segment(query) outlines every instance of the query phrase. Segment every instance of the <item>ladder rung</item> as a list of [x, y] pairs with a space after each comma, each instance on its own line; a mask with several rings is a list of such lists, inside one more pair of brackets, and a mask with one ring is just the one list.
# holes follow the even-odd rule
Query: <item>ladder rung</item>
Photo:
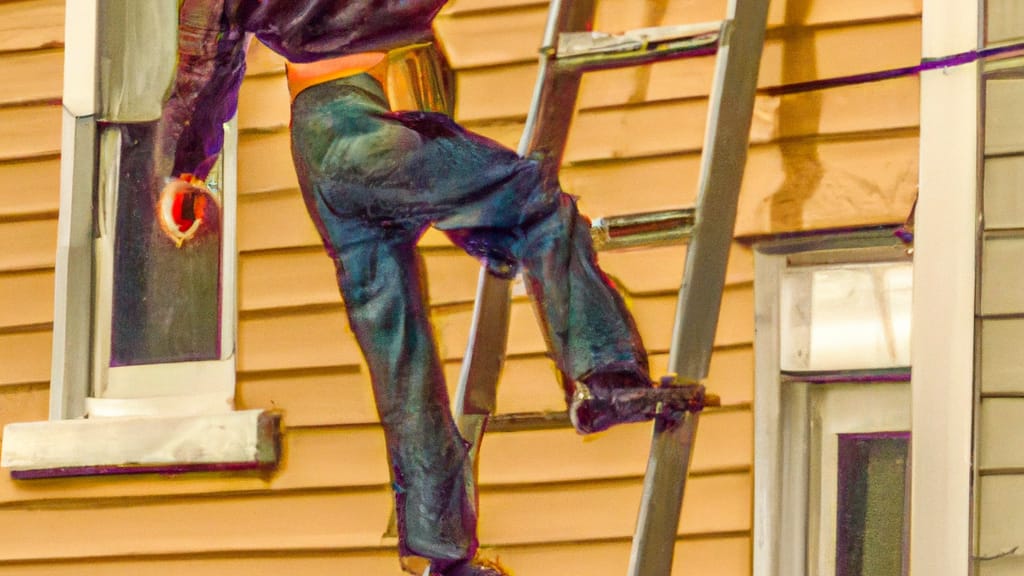
[[598, 32], [575, 32], [559, 34], [557, 49], [554, 56], [559, 67], [577, 70], [587, 70], [633, 66], [657, 60], [705, 54], [717, 44], [729, 21], [718, 21], [691, 25], [658, 27], [637, 29], [620, 34], [610, 34]]
[[595, 219], [591, 228], [591, 234], [596, 250], [609, 250], [645, 246], [652, 246], [685, 242], [690, 236], [695, 225], [695, 209], [687, 208], [662, 211], [620, 215]]
[[487, 432], [496, 432], [530, 430], [538, 430], [570, 428], [572, 425], [567, 411], [554, 412], [545, 411], [541, 412], [530, 412], [499, 414], [492, 416], [489, 420], [487, 426]]

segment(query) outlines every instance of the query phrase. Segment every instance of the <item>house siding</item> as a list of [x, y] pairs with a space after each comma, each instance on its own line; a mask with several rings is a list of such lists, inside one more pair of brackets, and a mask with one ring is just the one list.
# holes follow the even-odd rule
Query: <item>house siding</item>
[[[1024, 339], [1024, 281], [1019, 264], [1024, 253], [1024, 204], [1021, 200], [1020, 188], [1024, 178], [1024, 144], [1020, 131], [1024, 124], [1020, 103], [1024, 97], [1024, 81], [1019, 77], [1024, 62], [1019, 59], [989, 65], [982, 80], [984, 130], [982, 156], [979, 167], [983, 174], [979, 205], [980, 219], [976, 347], [976, 387], [980, 401], [975, 410], [977, 475], [974, 552], [981, 556], [991, 556], [1018, 549], [1024, 525], [1024, 458], [1019, 439], [1024, 430], [1024, 390], [1020, 352]], [[1016, 3], [997, 0], [983, 2], [986, 18], [986, 40], [989, 45], [1021, 42], [1024, 38], [1024, 13]], [[1001, 558], [976, 562], [978, 576], [999, 576], [1020, 573], [1024, 568], [1024, 559], [1018, 554], [1010, 554]]]
[[[399, 574], [392, 543], [382, 539], [389, 513], [387, 465], [365, 369], [347, 325], [329, 261], [305, 212], [289, 157], [287, 92], [281, 60], [254, 45], [239, 110], [239, 330], [237, 403], [240, 408], [276, 409], [284, 414], [284, 459], [278, 472], [268, 475], [93, 478], [17, 483], [0, 474], [0, 574], [220, 574], [224, 573]], [[743, 239], [793, 231], [901, 222], [909, 211], [917, 180], [918, 83], [912, 78], [810, 93], [758, 97], [738, 224]], [[49, 0], [0, 1], [0, 71], [8, 81], [0, 92], [0, 302], [0, 423], [46, 419], [52, 322], [52, 291], [58, 193], [63, 2]], [[585, 440], [568, 429], [492, 433], [485, 438], [481, 464], [481, 543], [522, 575], [585, 573], [597, 576], [625, 572], [649, 445], [648, 426], [624, 426]], [[713, 61], [705, 57], [586, 77], [562, 175], [563, 185], [592, 217], [693, 204]], [[750, 574], [752, 509], [753, 262], [748, 246], [733, 246], [708, 388], [723, 397], [723, 406], [703, 416], [679, 531], [675, 572], [738, 576]], [[792, 0], [773, 3], [760, 85], [766, 87], [915, 64], [920, 58], [920, 0]], [[547, 5], [519, 0], [458, 0], [439, 18], [436, 26], [458, 76], [457, 118], [471, 128], [514, 147], [526, 117]], [[685, 247], [601, 254], [602, 264], [627, 295], [658, 375], [665, 370]], [[433, 320], [452, 386], [468, 337], [478, 265], [435, 233], [428, 233], [423, 241]], [[499, 388], [500, 413], [565, 409], [530, 303], [519, 296], [513, 305], [508, 361]], [[608, 30], [719, 19], [725, 14], [725, 0], [601, 1], [595, 26]]]

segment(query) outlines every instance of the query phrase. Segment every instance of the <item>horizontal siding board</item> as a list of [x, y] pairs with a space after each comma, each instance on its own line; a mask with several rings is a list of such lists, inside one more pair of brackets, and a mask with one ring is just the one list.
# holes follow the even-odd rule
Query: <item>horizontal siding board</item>
[[239, 260], [239, 310], [243, 311], [271, 309], [277, 307], [339, 302], [340, 298], [333, 264], [323, 248], [315, 248], [298, 251], [253, 253], [242, 253]]
[[290, 137], [287, 130], [278, 130], [265, 133], [246, 132], [239, 135], [238, 164], [243, 167], [238, 173], [238, 190], [241, 195], [278, 190], [298, 189], [298, 183], [291, 157], [290, 146]]
[[[763, 143], [782, 138], [788, 139], [817, 135], [854, 133], [916, 127], [918, 123], [918, 83], [916, 78], [904, 78], [874, 84], [840, 88], [821, 93], [805, 93], [779, 97], [757, 96], [751, 135], [751, 143]], [[571, 131], [566, 150], [566, 162], [577, 162], [698, 150], [702, 146], [707, 112], [707, 102], [702, 100], [685, 100], [646, 105], [632, 108], [585, 111], [578, 115]]]
[[22, 0], [16, 1], [0, 2], [0, 52], [28, 50], [62, 45], [64, 40], [64, 0]]
[[1019, 104], [1024, 98], [1024, 79], [1012, 78], [1010, 79], [990, 79], [985, 82], [985, 106], [984, 153], [988, 155], [997, 154], [1006, 154], [1024, 152], [1024, 115]]
[[1024, 479], [1024, 475], [996, 475], [980, 477], [979, 504], [978, 551], [980, 555], [989, 555], [1002, 553], [1020, 545], [1020, 537], [1024, 530]]
[[1024, 228], [1024, 195], [1020, 195], [1019, 182], [1024, 181], [1024, 155], [1011, 156], [985, 159], [984, 164], [984, 199], [983, 203], [984, 217], [984, 225], [986, 230], [1014, 228]]
[[[777, 97], [760, 95], [756, 99], [750, 139], [753, 144], [768, 143], [780, 138], [791, 139], [801, 137], [865, 133], [917, 127], [919, 122], [917, 109], [918, 85], [916, 78], [899, 78], [874, 84], [849, 86], [818, 93], [806, 93]], [[581, 111], [576, 117], [569, 135], [565, 156], [566, 162], [589, 162], [639, 156], [698, 151], [702, 145], [708, 102], [702, 98], [656, 102], [635, 106]], [[522, 121], [466, 123], [468, 127], [509, 147], [515, 147], [522, 129]]]
[[560, 174], [561, 182], [566, 191], [579, 197], [580, 210], [592, 217], [608, 216], [625, 213], [642, 212], [694, 206], [696, 202], [700, 159], [699, 152], [678, 155], [631, 159], [626, 158], [608, 162], [564, 166]]
[[[752, 147], [749, 154], [738, 213], [737, 236], [744, 236], [820, 228], [842, 227], [902, 221], [907, 217], [917, 189], [918, 159], [918, 136], [912, 135], [870, 135], [838, 140], [801, 139]], [[581, 209], [592, 217], [691, 206], [695, 203], [700, 157], [697, 153], [676, 156], [617, 161], [597, 164], [568, 166], [562, 172], [562, 181], [567, 191], [581, 197]]]
[[1024, 236], [1003, 237], [999, 236], [993, 237], [985, 237], [982, 244], [981, 291], [981, 311], [982, 315], [1001, 314], [1017, 314], [1024, 313], [1024, 271], [1019, 265], [1024, 259]]
[[[528, 488], [494, 494], [484, 490], [481, 495], [480, 536], [483, 543], [507, 544], [561, 541], [576, 541], [631, 536], [634, 530], [642, 485], [638, 479], [633, 481], [591, 482], [555, 490]], [[750, 530], [751, 476], [746, 473], [691, 477], [687, 484], [687, 495], [680, 520], [679, 533], [688, 535]]]
[[[0, 561], [136, 554], [171, 554], [260, 550], [289, 550], [299, 548], [368, 547], [379, 545], [391, 503], [387, 491], [382, 487], [378, 489], [327, 493], [304, 493], [254, 497], [177, 499], [160, 501], [139, 501], [86, 507], [4, 510], [0, 533], [5, 545], [0, 551]], [[52, 542], [62, 542], [56, 548]]]
[[974, 573], [978, 576], [1015, 576], [1024, 572], [1024, 557], [1014, 555], [1000, 558], [996, 561], [978, 563]]
[[[635, 295], [642, 295], [679, 289], [685, 267], [686, 245], [670, 246], [605, 252], [598, 255], [601, 268], [615, 281], [617, 287], [627, 293]], [[727, 285], [753, 281], [753, 268], [752, 251], [735, 243], [730, 251], [726, 281]]]
[[537, 59], [547, 15], [547, 5], [532, 4], [504, 12], [498, 17], [486, 13], [455, 18], [440, 16], [435, 20], [434, 27], [444, 44], [447, 55], [453, 67], [457, 69], [474, 66], [484, 66], [516, 61]]
[[285, 77], [282, 73], [264, 76], [250, 77], [243, 82], [239, 96], [238, 119], [239, 130], [244, 130], [256, 128], [265, 129], [284, 129], [288, 127], [290, 119], [290, 98]]
[[8, 55], [0, 54], [0, 76], [6, 80], [0, 87], [0, 105], [7, 105], [45, 100], [60, 100], [62, 94], [63, 50], [42, 50]]
[[18, 186], [0, 186], [0, 219], [11, 216], [20, 217], [44, 213], [56, 213], [59, 206], [59, 192], [60, 162], [58, 158], [47, 158], [42, 160], [0, 163], [0, 182], [17, 182]]
[[[0, 511], [0, 536], [6, 544], [0, 551], [0, 561], [109, 557], [130, 555], [227, 553], [245, 551], [290, 551], [328, 549], [377, 548], [380, 544], [390, 508], [390, 497], [385, 487], [345, 491], [325, 490], [215, 498], [209, 497], [121, 499], [90, 503], [10, 508]], [[638, 501], [642, 487], [640, 479], [506, 489], [482, 488], [480, 498], [481, 519], [480, 530], [482, 545], [502, 546], [539, 542], [571, 542], [629, 537], [633, 532]], [[679, 534], [690, 535], [748, 531], [750, 527], [750, 473], [734, 473], [692, 478], [688, 484], [689, 497], [684, 505]]]
[[52, 332], [48, 330], [33, 330], [8, 333], [0, 333], [0, 368], [0, 387], [12, 384], [21, 384], [45, 382], [50, 380], [50, 365], [52, 341]]
[[1024, 6], [1014, 0], [985, 0], [984, 5], [985, 9], [986, 39], [988, 43], [999, 43], [1024, 38]]
[[9, 303], [18, 303], [18, 305], [7, 305], [0, 307], [0, 329], [28, 325], [52, 323], [53, 316], [54, 273], [50, 270], [17, 273], [0, 273], [0, 302]]
[[919, 161], [918, 138], [915, 134], [860, 138], [836, 141], [800, 141], [774, 146], [752, 148], [748, 160], [736, 226], [736, 235], [740, 237], [829, 228], [855, 227], [904, 222], [909, 215], [917, 190]]
[[[709, 391], [719, 395], [724, 406], [749, 405], [753, 402], [754, 363], [752, 343], [726, 349], [717, 349], [713, 351], [708, 376], [704, 383]], [[651, 367], [658, 367], [661, 359], [667, 362], [667, 356], [655, 356]]]
[[1024, 444], [1018, 441], [1024, 429], [1024, 399], [1014, 398], [984, 398], [981, 403], [979, 418], [980, 422], [978, 463], [983, 474], [986, 470], [1014, 468], [1024, 469]]
[[0, 253], [0, 272], [5, 272], [54, 267], [57, 237], [57, 218], [45, 218], [43, 219], [6, 222], [0, 222], [0, 246], [4, 246]]
[[[233, 554], [209, 557], [189, 555], [150, 558], [137, 556], [109, 559], [91, 560], [86, 564], [74, 560], [39, 563], [11, 563], [0, 566], [0, 576], [78, 576], [84, 569], [106, 576], [164, 576], [182, 574], [190, 576], [221, 576], [225, 574], [245, 574], [251, 576], [274, 576], [285, 573], [307, 576], [335, 576], [339, 574], [364, 574], [378, 576], [399, 576], [407, 573], [400, 570], [395, 550], [364, 550], [356, 551], [326, 550], [315, 552], [297, 551], [293, 552]], [[629, 541], [618, 541], [519, 546], [487, 547], [482, 552], [485, 557], [497, 558], [516, 573], [534, 576], [552, 576], [565, 574], [565, 566], [572, 566], [574, 572], [594, 576], [616, 576], [625, 572], [631, 549]], [[673, 573], [692, 574], [713, 574], [717, 576], [740, 576], [749, 573], [750, 553], [750, 537], [729, 535], [715, 538], [681, 539], [675, 545]]]
[[287, 368], [312, 368], [332, 366], [354, 366], [362, 362], [354, 337], [349, 330], [345, 314], [340, 308], [297, 313], [285, 316], [269, 317], [242, 318], [239, 323], [238, 369], [242, 371], [267, 370]]
[[311, 220], [298, 189], [287, 189], [279, 192], [240, 196], [238, 207], [238, 230], [237, 243], [240, 252], [286, 248], [317, 246], [322, 246], [319, 234]]
[[62, 115], [60, 106], [47, 104], [0, 108], [0, 126], [4, 127], [4, 138], [0, 140], [0, 161], [14, 160], [46, 155], [54, 155], [60, 152]]
[[981, 393], [1024, 393], [1024, 363], [1020, 363], [1020, 343], [1024, 341], [1024, 319], [1013, 318], [1009, 319], [983, 319], [981, 325]]
[[238, 374], [236, 389], [236, 409], [260, 409], [280, 411], [288, 427], [365, 424], [378, 421], [368, 374], [363, 370], [351, 369], [346, 370], [328, 370], [311, 373], [287, 374], [255, 376], [243, 372]]

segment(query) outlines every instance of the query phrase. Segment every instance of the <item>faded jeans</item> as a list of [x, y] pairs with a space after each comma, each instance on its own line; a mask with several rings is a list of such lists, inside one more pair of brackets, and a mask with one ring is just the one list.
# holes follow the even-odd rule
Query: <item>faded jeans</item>
[[423, 112], [390, 112], [381, 86], [369, 75], [363, 74], [310, 87], [297, 95], [292, 108], [292, 150], [304, 199], [335, 265], [350, 324], [368, 364], [393, 474], [401, 553], [444, 561], [472, 556], [476, 548], [474, 505], [466, 491], [466, 480], [471, 473], [466, 446], [452, 419], [442, 368], [429, 319], [422, 266], [414, 246], [427, 228], [434, 225], [465, 251], [481, 260], [492, 274], [510, 278], [522, 269], [528, 290], [537, 303], [551, 354], [559, 369], [572, 380], [606, 368], [647, 373], [646, 355], [623, 301], [596, 264], [587, 221], [578, 214], [574, 199], [560, 190], [557, 182], [544, 181], [537, 160], [524, 159], [495, 142], [466, 131], [442, 114]]

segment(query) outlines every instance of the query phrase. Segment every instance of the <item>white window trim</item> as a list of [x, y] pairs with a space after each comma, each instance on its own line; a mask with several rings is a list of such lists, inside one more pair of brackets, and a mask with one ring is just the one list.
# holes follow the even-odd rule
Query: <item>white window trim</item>
[[[237, 276], [235, 216], [237, 212], [237, 124], [226, 125], [222, 186], [221, 358], [209, 361], [109, 368], [113, 220], [103, 209], [117, 204], [105, 190], [99, 190], [99, 206], [93, 204], [94, 188], [99, 181], [97, 119], [103, 115], [98, 75], [104, 64], [99, 39], [101, 4], [107, 12], [130, 15], [140, 9], [151, 15], [154, 7], [131, 0], [77, 0], [67, 5], [60, 212], [55, 280], [55, 309], [49, 421], [11, 424], [5, 427], [0, 464], [18, 478], [47, 477], [138, 472], [262, 468], [275, 465], [279, 457], [279, 415], [259, 410], [233, 411], [237, 321]], [[161, 0], [162, 17], [176, 15], [177, 2]], [[98, 213], [101, 237], [94, 240], [93, 218]], [[152, 42], [151, 38], [132, 37], [137, 42]]]
[[809, 264], [808, 259], [818, 260], [817, 252], [827, 259], [830, 252], [850, 248], [899, 248], [889, 229], [828, 236], [812, 236], [761, 244], [755, 247], [755, 406], [753, 576], [790, 576], [808, 573], [808, 525], [810, 478], [806, 464], [812, 456], [810, 442], [789, 442], [793, 438], [810, 438], [809, 422], [806, 401], [807, 385], [790, 386], [785, 392], [789, 397], [784, 401], [784, 376], [781, 366], [781, 313], [780, 296], [783, 275], [793, 258], [800, 259], [799, 265]]

